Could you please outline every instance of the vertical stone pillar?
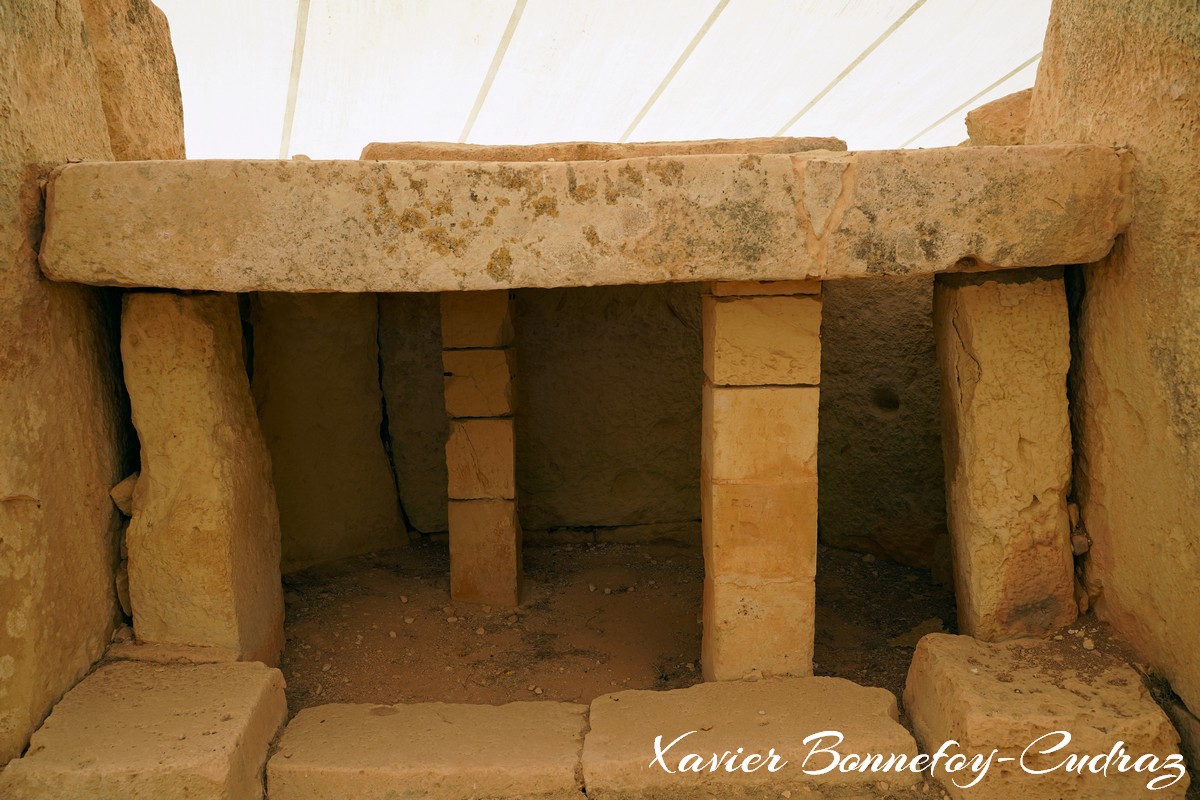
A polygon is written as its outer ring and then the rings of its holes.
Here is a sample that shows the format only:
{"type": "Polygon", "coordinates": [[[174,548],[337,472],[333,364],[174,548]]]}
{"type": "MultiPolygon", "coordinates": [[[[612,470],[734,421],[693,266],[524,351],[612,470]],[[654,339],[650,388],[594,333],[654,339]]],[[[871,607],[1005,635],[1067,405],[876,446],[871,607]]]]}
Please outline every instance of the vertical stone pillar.
{"type": "Polygon", "coordinates": [[[451,423],[446,448],[452,598],[460,601],[513,606],[519,602],[522,580],[521,535],[516,508],[512,380],[512,315],[509,291],[442,293],[441,302],[445,405],[451,423]]]}
{"type": "Polygon", "coordinates": [[[755,670],[774,675],[809,675],[812,671],[817,504],[817,449],[821,304],[819,282],[716,282],[703,300],[704,375],[701,495],[705,571],[702,658],[703,675],[708,680],[738,679],[755,670]]]}
{"type": "Polygon", "coordinates": [[[122,312],[121,355],[134,423],[141,446],[141,473],[134,490],[131,522],[128,529],[129,579],[135,633],[143,641],[225,648],[242,659],[276,663],[283,643],[283,606],[280,573],[280,533],[269,452],[259,426],[243,359],[243,338],[237,298],[232,294],[179,295],[168,293],[126,293],[122,312]]]}
{"type": "Polygon", "coordinates": [[[942,382],[943,434],[948,514],[960,632],[988,641],[1045,634],[1075,619],[1077,610],[1073,595],[1072,559],[1066,499],[1071,475],[1071,445],[1066,386],[1070,357],[1067,303],[1061,274],[1019,273],[938,276],[935,286],[934,325],[942,382]]]}

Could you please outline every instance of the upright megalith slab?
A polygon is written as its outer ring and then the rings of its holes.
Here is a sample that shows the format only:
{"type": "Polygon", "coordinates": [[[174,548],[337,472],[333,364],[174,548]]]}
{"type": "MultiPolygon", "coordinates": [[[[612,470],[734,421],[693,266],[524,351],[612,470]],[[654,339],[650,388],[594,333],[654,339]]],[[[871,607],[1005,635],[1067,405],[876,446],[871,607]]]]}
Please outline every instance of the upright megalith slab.
{"type": "Polygon", "coordinates": [[[57,165],[69,160],[112,158],[94,62],[78,0],[25,0],[2,3],[0,45],[0,242],[0,552],[0,766],[21,752],[53,703],[85,673],[109,640],[117,611],[113,585],[119,517],[107,492],[129,469],[123,406],[113,367],[117,357],[112,329],[115,318],[108,294],[81,287],[51,284],[38,272],[37,245],[44,221],[40,181],[57,165]]]}
{"type": "Polygon", "coordinates": [[[789,291],[814,291],[818,294],[779,294],[779,289],[743,282],[731,286],[717,283],[703,300],[704,385],[701,442],[701,510],[705,573],[702,651],[703,673],[708,680],[738,679],[754,671],[778,675],[811,675],[815,608],[818,401],[819,395],[821,302],[818,284],[789,284],[789,291]]]}
{"type": "Polygon", "coordinates": [[[137,662],[105,664],[64,696],[42,728],[34,735],[28,754],[10,764],[0,776],[0,795],[8,800],[46,800],[50,798],[87,798],[91,800],[258,800],[264,796],[262,775],[269,744],[287,717],[283,674],[260,664],[237,663],[171,666],[137,662]]]}
{"type": "Polygon", "coordinates": [[[1059,275],[1015,274],[939,277],[934,300],[935,333],[942,378],[942,410],[948,519],[953,555],[959,630],[988,641],[1048,633],[1076,617],[1069,523],[1066,504],[1071,475],[1071,442],[1065,382],[1070,359],[1066,295],[1059,275]]]}
{"type": "Polygon", "coordinates": [[[986,771],[956,768],[944,757],[931,769],[931,776],[955,800],[1008,800],[1016,797],[1115,800],[1138,797],[1184,798],[1189,783],[1179,751],[1179,738],[1165,713],[1157,706],[1134,669],[1110,655],[1080,649],[1077,644],[1025,638],[992,645],[968,636],[930,634],[919,640],[904,690],[904,705],[924,752],[989,757],[986,771]]]}
{"type": "Polygon", "coordinates": [[[391,463],[385,444],[383,420],[385,401],[380,379],[378,305],[374,294],[262,294],[252,299],[253,352],[252,387],[264,436],[270,449],[282,537],[282,568],[284,572],[335,559],[408,544],[391,463]]]}
{"type": "Polygon", "coordinates": [[[280,533],[268,451],[256,416],[242,354],[243,341],[237,298],[231,295],[192,295],[134,293],[125,296],[122,315],[121,352],[134,421],[141,447],[141,473],[134,492],[132,517],[127,534],[130,590],[136,636],[146,642],[224,647],[243,659],[275,663],[283,643],[283,609],[280,576],[280,533]]]}

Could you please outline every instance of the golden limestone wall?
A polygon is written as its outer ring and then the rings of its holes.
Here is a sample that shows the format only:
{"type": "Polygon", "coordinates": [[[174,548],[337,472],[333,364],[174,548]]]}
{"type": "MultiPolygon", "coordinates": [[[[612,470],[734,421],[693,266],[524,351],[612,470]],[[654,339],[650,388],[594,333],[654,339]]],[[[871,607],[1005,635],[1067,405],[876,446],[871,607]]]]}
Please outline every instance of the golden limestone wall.
{"type": "Polygon", "coordinates": [[[1200,17],[1192,0],[1055,0],[1033,98],[1026,143],[1085,142],[1129,147],[1135,161],[1132,191],[1136,204],[1133,222],[1110,256],[1082,270],[1082,297],[1078,304],[1072,406],[1076,456],[1075,489],[1092,546],[1086,561],[1087,584],[1100,617],[1111,622],[1156,669],[1162,671],[1193,712],[1200,709],[1200,625],[1200,594],[1195,591],[1200,555],[1196,544],[1200,486],[1200,255],[1195,236],[1200,227],[1200,72],[1200,17]]]}
{"type": "Polygon", "coordinates": [[[4,446],[0,448],[0,624],[0,765],[19,753],[54,701],[88,670],[107,642],[117,613],[113,579],[119,518],[107,492],[128,467],[128,414],[116,367],[114,299],[107,291],[44,281],[35,259],[42,228],[41,181],[51,168],[67,160],[160,157],[166,153],[182,154],[182,117],[169,98],[179,96],[168,34],[160,12],[147,2],[88,1],[86,18],[77,0],[3,0],[0,4],[0,106],[6,109],[0,133],[0,370],[0,419],[4,420],[4,446]],[[128,108],[128,117],[106,119],[105,108],[128,108]],[[102,31],[94,26],[97,19],[108,20],[102,31]],[[147,72],[159,77],[143,84],[147,72]],[[112,80],[123,69],[124,80],[112,80]]]}

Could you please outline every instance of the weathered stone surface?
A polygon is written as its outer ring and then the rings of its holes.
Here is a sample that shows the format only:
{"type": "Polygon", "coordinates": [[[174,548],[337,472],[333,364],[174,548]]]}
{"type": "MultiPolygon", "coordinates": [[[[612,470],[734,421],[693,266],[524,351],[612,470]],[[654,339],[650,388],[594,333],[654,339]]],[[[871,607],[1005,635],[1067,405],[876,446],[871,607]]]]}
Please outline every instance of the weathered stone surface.
{"type": "Polygon", "coordinates": [[[446,412],[449,416],[458,418],[507,416],[513,414],[512,391],[512,349],[480,349],[476,350],[447,350],[443,352],[444,388],[446,412]]]}
{"type": "Polygon", "coordinates": [[[500,706],[429,703],[388,706],[354,705],[326,705],[303,710],[289,723],[267,768],[270,800],[311,800],[350,797],[360,800],[387,800],[404,797],[456,800],[463,798],[487,798],[491,800],[534,800],[581,797],[577,772],[585,722],[586,706],[549,702],[521,702],[500,706]]]}
{"type": "Polygon", "coordinates": [[[804,743],[804,738],[821,731],[840,731],[846,738],[837,748],[840,753],[917,755],[916,743],[898,722],[896,699],[884,689],[861,687],[841,678],[812,677],[755,682],[707,683],[673,691],[626,691],[599,697],[590,704],[590,727],[583,749],[583,771],[588,798],[672,798],[852,797],[876,796],[874,790],[885,782],[892,790],[917,783],[921,776],[912,772],[877,774],[833,771],[824,775],[805,775],[804,770],[817,771],[827,765],[830,757],[819,752],[809,756],[814,747],[832,746],[834,741],[804,743]],[[753,772],[719,770],[670,774],[653,762],[655,737],[662,736],[662,747],[689,731],[693,732],[668,751],[663,761],[675,770],[684,754],[695,753],[706,762],[728,751],[767,756],[771,749],[789,763],[773,773],[762,767],[753,772]]]}
{"type": "Polygon", "coordinates": [[[445,443],[448,436],[448,425],[443,394],[440,295],[428,294],[379,294],[379,347],[383,387],[398,496],[408,523],[422,534],[447,531],[447,478],[445,443]]]}
{"type": "Polygon", "coordinates": [[[365,160],[435,160],[521,162],[610,160],[654,156],[732,154],[784,154],[819,150],[846,151],[845,141],[831,137],[772,137],[749,139],[722,139],[668,142],[613,143],[589,142],[574,142],[527,145],[483,145],[425,142],[371,143],[364,148],[360,157],[365,160]]]}
{"type": "Polygon", "coordinates": [[[544,163],[224,161],[70,165],[57,171],[48,195],[42,267],[53,279],[117,285],[156,285],[229,291],[446,291],[701,280],[805,279],[970,269],[979,261],[995,267],[1040,266],[1098,259],[1128,222],[1123,159],[1111,147],[971,148],[748,156],[724,155],[544,163]]]}
{"type": "Polygon", "coordinates": [[[1062,280],[1015,275],[940,279],[935,288],[935,328],[941,372],[948,524],[954,553],[955,586],[960,631],[988,641],[1048,633],[1074,619],[1078,611],[1073,596],[1072,558],[1066,500],[1071,478],[1071,443],[1065,381],[1070,360],[1067,306],[1062,280]]]}
{"type": "Polygon", "coordinates": [[[812,280],[790,281],[716,281],[707,285],[708,290],[711,295],[720,297],[725,296],[793,295],[812,294],[821,294],[822,281],[813,279],[812,280]]]}
{"type": "Polygon", "coordinates": [[[966,125],[970,144],[974,146],[1004,146],[1024,144],[1033,89],[1026,89],[1005,96],[973,110],[966,115],[966,125]]]}
{"type": "Polygon", "coordinates": [[[162,666],[129,662],[105,665],[69,692],[34,736],[28,754],[10,764],[0,777],[0,795],[13,800],[43,800],[47,798],[87,798],[97,800],[255,800],[263,796],[262,773],[268,746],[287,716],[283,674],[260,664],[237,663],[190,666],[162,666]]]}
{"type": "Polygon", "coordinates": [[[1200,58],[1200,15],[1184,0],[1120,0],[1098,6],[1081,0],[1058,0],[1054,6],[1033,98],[1027,142],[1060,141],[1117,142],[1130,148],[1136,161],[1132,188],[1137,198],[1137,217],[1111,258],[1081,270],[1077,355],[1072,402],[1078,454],[1074,484],[1092,546],[1084,563],[1098,616],[1111,622],[1142,656],[1164,675],[1193,711],[1200,711],[1200,593],[1195,590],[1200,558],[1193,534],[1200,493],[1200,257],[1193,232],[1200,230],[1200,126],[1197,122],[1195,66],[1200,58]]]}
{"type": "Polygon", "coordinates": [[[264,437],[270,449],[282,537],[282,570],[289,571],[347,556],[408,544],[390,464],[380,433],[384,401],[380,381],[377,300],[372,294],[259,294],[252,302],[253,345],[252,386],[264,437]]]}
{"type": "Polygon", "coordinates": [[[200,645],[228,648],[247,660],[276,661],[282,644],[283,605],[280,578],[280,533],[268,451],[254,409],[242,356],[242,332],[236,297],[228,295],[181,296],[164,293],[132,293],[125,296],[122,317],[121,348],[125,378],[141,448],[141,473],[133,497],[133,515],[127,534],[134,626],[139,639],[157,643],[200,645]]]}
{"type": "Polygon", "coordinates": [[[819,383],[821,352],[821,301],[819,297],[803,296],[715,297],[704,297],[704,352],[705,374],[715,386],[814,385],[819,383]]]}
{"type": "Polygon", "coordinates": [[[494,499],[515,499],[513,419],[509,418],[451,420],[450,435],[446,445],[446,460],[449,477],[448,490],[449,498],[453,500],[494,499]]]}
{"type": "Polygon", "coordinates": [[[999,751],[983,779],[969,789],[954,785],[969,783],[969,775],[949,775],[940,767],[932,775],[951,797],[975,800],[1007,800],[1012,797],[1125,798],[1155,795],[1182,799],[1188,786],[1188,778],[1152,793],[1146,782],[1167,771],[1119,771],[1116,759],[1103,775],[1089,767],[1080,773],[1063,767],[1037,776],[1022,769],[1047,770],[1064,762],[1069,755],[1102,757],[1122,742],[1131,762],[1150,752],[1161,760],[1178,751],[1179,739],[1166,716],[1150,697],[1137,672],[1126,665],[1095,651],[1083,655],[1095,663],[1079,665],[1079,653],[1040,639],[1025,639],[990,645],[966,636],[929,634],[918,643],[904,693],[904,704],[919,741],[930,754],[949,739],[958,742],[957,751],[973,754],[999,751]],[[1043,754],[1064,740],[1056,731],[1070,732],[1070,743],[1054,754],[1043,754]]]}
{"type": "Polygon", "coordinates": [[[815,587],[812,578],[774,581],[705,575],[703,600],[702,669],[705,681],[739,680],[756,671],[769,676],[811,676],[815,625],[815,587]]]}
{"type": "Polygon", "coordinates": [[[815,575],[817,544],[817,483],[815,475],[780,483],[711,483],[703,494],[702,524],[706,571],[714,575],[740,580],[813,579],[815,575]]]}
{"type": "Polygon", "coordinates": [[[511,298],[507,291],[485,292],[452,292],[443,294],[441,298],[441,320],[442,346],[447,349],[466,348],[502,348],[512,344],[514,334],[512,321],[511,298]]]}
{"type": "Polygon", "coordinates": [[[516,471],[521,495],[521,518],[526,532],[566,527],[596,526],[608,529],[597,533],[619,535],[616,527],[631,526],[624,536],[653,536],[650,526],[685,523],[698,531],[702,367],[699,288],[694,283],[519,291],[515,300],[518,351],[516,471]]]}
{"type": "Polygon", "coordinates": [[[932,325],[932,281],[928,275],[875,281],[828,281],[823,283],[821,393],[818,447],[820,454],[820,540],[832,546],[885,556],[913,566],[930,567],[939,541],[946,543],[944,482],[939,395],[940,386],[932,325]]]}
{"type": "Polygon", "coordinates": [[[449,504],[449,543],[451,574],[451,595],[455,600],[500,606],[515,606],[519,602],[523,583],[522,550],[522,534],[517,515],[516,501],[511,500],[451,500],[449,504]]]}
{"type": "Polygon", "coordinates": [[[132,499],[139,473],[135,472],[122,480],[118,483],[110,490],[109,494],[114,504],[123,515],[128,516],[132,516],[132,499]]]}
{"type": "Polygon", "coordinates": [[[0,419],[3,425],[0,468],[0,766],[20,753],[54,702],[84,674],[109,640],[116,612],[113,571],[120,518],[107,492],[130,468],[124,443],[128,430],[113,367],[116,360],[115,316],[107,293],[46,282],[37,270],[36,250],[42,224],[40,181],[52,167],[69,159],[111,159],[95,68],[78,1],[29,0],[4,4],[0,53],[0,203],[0,379],[0,419]]]}
{"type": "Polygon", "coordinates": [[[704,402],[702,432],[702,470],[707,477],[716,482],[745,483],[788,483],[816,476],[819,387],[715,387],[706,382],[704,386],[704,402]]]}
{"type": "Polygon", "coordinates": [[[182,99],[168,22],[164,13],[148,0],[81,0],[88,36],[100,82],[101,99],[114,155],[117,160],[180,159],[185,158],[182,99]]]}

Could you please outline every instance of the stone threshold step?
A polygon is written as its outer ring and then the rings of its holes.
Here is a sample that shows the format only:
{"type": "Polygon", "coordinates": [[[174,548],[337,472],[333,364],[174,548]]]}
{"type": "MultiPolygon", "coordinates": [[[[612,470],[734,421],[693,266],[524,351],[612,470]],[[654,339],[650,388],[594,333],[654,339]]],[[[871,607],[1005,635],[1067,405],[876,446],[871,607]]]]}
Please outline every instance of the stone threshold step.
{"type": "Polygon", "coordinates": [[[0,775],[0,798],[15,800],[255,800],[263,796],[262,772],[269,744],[287,718],[284,679],[279,670],[248,662],[189,665],[167,665],[128,661],[103,665],[68,692],[33,737],[26,755],[9,763],[0,775]]]}

